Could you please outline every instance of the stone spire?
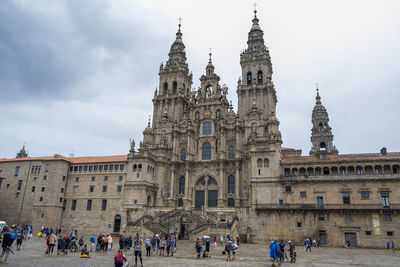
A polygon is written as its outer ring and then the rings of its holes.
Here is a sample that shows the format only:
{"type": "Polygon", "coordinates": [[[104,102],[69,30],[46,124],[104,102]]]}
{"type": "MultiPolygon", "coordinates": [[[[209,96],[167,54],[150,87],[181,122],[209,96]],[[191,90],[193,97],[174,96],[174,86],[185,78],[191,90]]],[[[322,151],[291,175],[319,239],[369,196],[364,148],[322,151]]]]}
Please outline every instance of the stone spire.
{"type": "Polygon", "coordinates": [[[22,148],[19,152],[18,154],[17,152],[16,158],[23,158],[28,157],[28,155],[25,149],[25,145],[24,144],[22,148]]]}
{"type": "Polygon", "coordinates": [[[209,55],[209,59],[208,63],[206,67],[206,75],[208,76],[212,76],[214,73],[214,69],[215,69],[213,64],[212,63],[212,54],[210,51],[209,55]]]}
{"type": "Polygon", "coordinates": [[[183,68],[188,71],[188,65],[186,61],[186,57],[185,46],[182,39],[181,24],[180,22],[178,25],[178,31],[176,34],[176,38],[172,45],[171,46],[169,54],[168,53],[169,58],[167,62],[164,70],[169,69],[173,69],[179,67],[179,68],[183,68]]]}
{"type": "Polygon", "coordinates": [[[319,94],[319,90],[317,87],[316,103],[313,110],[312,115],[312,123],[313,125],[311,138],[312,146],[310,153],[310,155],[328,154],[337,155],[338,151],[333,144],[333,136],[331,127],[329,125],[329,117],[325,107],[322,105],[321,98],[319,94]]]}

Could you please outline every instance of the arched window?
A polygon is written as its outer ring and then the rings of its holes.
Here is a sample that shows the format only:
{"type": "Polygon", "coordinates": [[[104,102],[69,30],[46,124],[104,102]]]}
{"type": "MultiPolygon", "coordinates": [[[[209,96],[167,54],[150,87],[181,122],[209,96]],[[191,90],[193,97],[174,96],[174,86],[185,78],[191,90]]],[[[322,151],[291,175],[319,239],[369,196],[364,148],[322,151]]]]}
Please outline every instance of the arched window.
{"type": "Polygon", "coordinates": [[[175,94],[177,93],[177,83],[175,80],[173,83],[173,89],[172,93],[175,94]]]}
{"type": "Polygon", "coordinates": [[[141,172],[142,170],[142,165],[140,164],[138,164],[138,171],[141,172]]]}
{"type": "Polygon", "coordinates": [[[257,126],[256,123],[253,123],[251,126],[251,131],[252,133],[256,133],[257,126]]]}
{"type": "Polygon", "coordinates": [[[261,69],[259,72],[258,70],[257,77],[258,84],[261,84],[263,81],[263,75],[261,69]]]}
{"type": "Polygon", "coordinates": [[[211,159],[211,144],[208,142],[207,142],[203,144],[202,149],[202,160],[207,160],[211,159]]]}
{"type": "Polygon", "coordinates": [[[216,112],[216,119],[220,119],[220,113],[221,113],[219,109],[217,109],[216,112]]]}
{"type": "Polygon", "coordinates": [[[197,181],[196,185],[205,185],[205,180],[203,176],[202,178],[197,181]]]}
{"type": "Polygon", "coordinates": [[[235,150],[234,146],[229,146],[228,149],[228,158],[231,159],[235,158],[235,150]]]}
{"type": "Polygon", "coordinates": [[[266,157],[264,160],[264,167],[269,167],[269,161],[266,157]]]}
{"type": "Polygon", "coordinates": [[[185,161],[186,159],[186,149],[182,149],[180,155],[180,159],[181,161],[185,161]]]}
{"type": "Polygon", "coordinates": [[[253,73],[249,72],[247,74],[247,84],[250,85],[252,84],[252,74],[253,73]]]}
{"type": "Polygon", "coordinates": [[[209,185],[214,185],[212,184],[217,185],[218,185],[217,181],[212,177],[210,176],[207,183],[209,185]]]}
{"type": "Polygon", "coordinates": [[[166,95],[168,90],[168,84],[166,81],[163,85],[163,88],[162,95],[166,95]]]}
{"type": "Polygon", "coordinates": [[[137,165],[135,163],[133,166],[133,171],[136,171],[137,169],[137,165]]]}
{"type": "Polygon", "coordinates": [[[195,119],[196,121],[199,120],[200,113],[198,112],[200,111],[196,111],[195,114],[195,119]]]}
{"type": "Polygon", "coordinates": [[[323,142],[321,142],[320,145],[320,150],[326,150],[326,144],[323,142]]]}
{"type": "Polygon", "coordinates": [[[235,192],[235,177],[233,175],[229,175],[228,178],[228,194],[234,194],[235,192]]]}
{"type": "Polygon", "coordinates": [[[215,144],[215,152],[218,153],[218,139],[216,139],[215,144]]]}
{"type": "Polygon", "coordinates": [[[257,166],[258,168],[262,168],[262,159],[258,158],[260,159],[257,159],[257,166]]]}
{"type": "Polygon", "coordinates": [[[210,122],[204,122],[203,125],[203,129],[202,134],[205,135],[210,135],[212,130],[211,127],[212,129],[212,123],[210,122]]]}
{"type": "Polygon", "coordinates": [[[185,192],[185,178],[183,175],[181,178],[180,176],[179,183],[179,194],[184,194],[185,192]]]}

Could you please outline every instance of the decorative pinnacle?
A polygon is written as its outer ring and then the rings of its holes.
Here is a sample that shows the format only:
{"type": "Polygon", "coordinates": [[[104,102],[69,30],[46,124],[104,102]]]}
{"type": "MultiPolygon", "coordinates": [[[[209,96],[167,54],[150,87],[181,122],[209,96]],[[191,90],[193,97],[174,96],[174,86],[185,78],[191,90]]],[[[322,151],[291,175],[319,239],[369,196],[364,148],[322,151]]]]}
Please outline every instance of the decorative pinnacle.
{"type": "Polygon", "coordinates": [[[256,6],[257,8],[257,3],[256,2],[253,4],[254,8],[254,15],[256,18],[257,11],[256,6]]]}
{"type": "Polygon", "coordinates": [[[178,32],[180,32],[181,25],[182,19],[180,16],[178,19],[179,22],[178,27],[178,32]]]}
{"type": "Polygon", "coordinates": [[[149,115],[148,123],[148,127],[150,127],[150,125],[151,115],[149,115]]]}
{"type": "Polygon", "coordinates": [[[321,104],[321,98],[319,94],[319,92],[318,83],[316,83],[317,88],[316,89],[317,92],[316,101],[317,104],[321,104]]]}
{"type": "Polygon", "coordinates": [[[212,58],[211,60],[212,55],[212,51],[211,53],[212,49],[213,48],[209,48],[209,63],[212,63],[212,58]]]}

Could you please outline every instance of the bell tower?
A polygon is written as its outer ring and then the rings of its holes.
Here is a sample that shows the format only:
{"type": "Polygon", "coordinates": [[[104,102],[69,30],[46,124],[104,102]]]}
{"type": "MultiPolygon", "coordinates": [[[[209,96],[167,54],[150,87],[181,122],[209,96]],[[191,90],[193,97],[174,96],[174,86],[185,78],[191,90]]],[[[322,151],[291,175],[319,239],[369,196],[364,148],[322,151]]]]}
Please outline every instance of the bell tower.
{"type": "Polygon", "coordinates": [[[181,23],[179,23],[175,41],[173,43],[170,48],[169,57],[165,65],[161,63],[159,71],[159,90],[156,89],[153,100],[153,127],[157,127],[158,123],[162,118],[163,113],[167,110],[170,118],[175,121],[179,121],[182,117],[189,100],[191,85],[192,87],[192,73],[189,74],[189,70],[186,57],[185,46],[182,40],[181,23]]]}
{"type": "Polygon", "coordinates": [[[328,155],[326,154],[337,155],[338,151],[333,144],[333,138],[332,129],[329,125],[329,119],[328,114],[325,108],[321,102],[321,98],[319,94],[319,89],[317,88],[316,104],[315,105],[312,114],[312,125],[313,123],[312,133],[311,137],[312,147],[310,151],[310,155],[328,155]]]}
{"type": "Polygon", "coordinates": [[[259,110],[263,111],[263,117],[266,121],[271,113],[275,112],[277,100],[275,89],[272,80],[272,67],[271,60],[268,48],[264,45],[263,32],[259,25],[259,20],[257,17],[257,11],[255,10],[251,28],[248,34],[247,48],[240,54],[240,63],[242,71],[242,75],[239,79],[237,91],[238,97],[238,114],[240,119],[242,120],[250,109],[254,100],[259,110]]]}

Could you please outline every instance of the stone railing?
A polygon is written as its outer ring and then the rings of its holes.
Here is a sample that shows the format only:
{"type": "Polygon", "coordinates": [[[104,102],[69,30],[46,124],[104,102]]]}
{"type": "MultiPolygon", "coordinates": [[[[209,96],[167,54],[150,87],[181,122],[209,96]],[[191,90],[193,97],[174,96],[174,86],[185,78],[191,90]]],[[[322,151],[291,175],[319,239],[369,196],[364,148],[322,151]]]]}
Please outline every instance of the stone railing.
{"type": "Polygon", "coordinates": [[[397,211],[400,210],[400,204],[392,204],[388,207],[384,207],[380,204],[286,204],[282,205],[276,204],[256,204],[255,207],[256,210],[292,210],[296,209],[299,210],[367,210],[365,211],[372,210],[386,211],[395,210],[397,211]]]}
{"type": "Polygon", "coordinates": [[[366,179],[364,180],[383,179],[381,180],[388,179],[399,179],[400,181],[400,174],[359,174],[361,175],[356,174],[338,175],[339,174],[333,175],[325,175],[321,174],[322,175],[292,175],[286,176],[288,175],[282,175],[280,176],[280,180],[285,181],[295,181],[299,182],[306,181],[331,181],[354,180],[361,180],[366,179]]]}

